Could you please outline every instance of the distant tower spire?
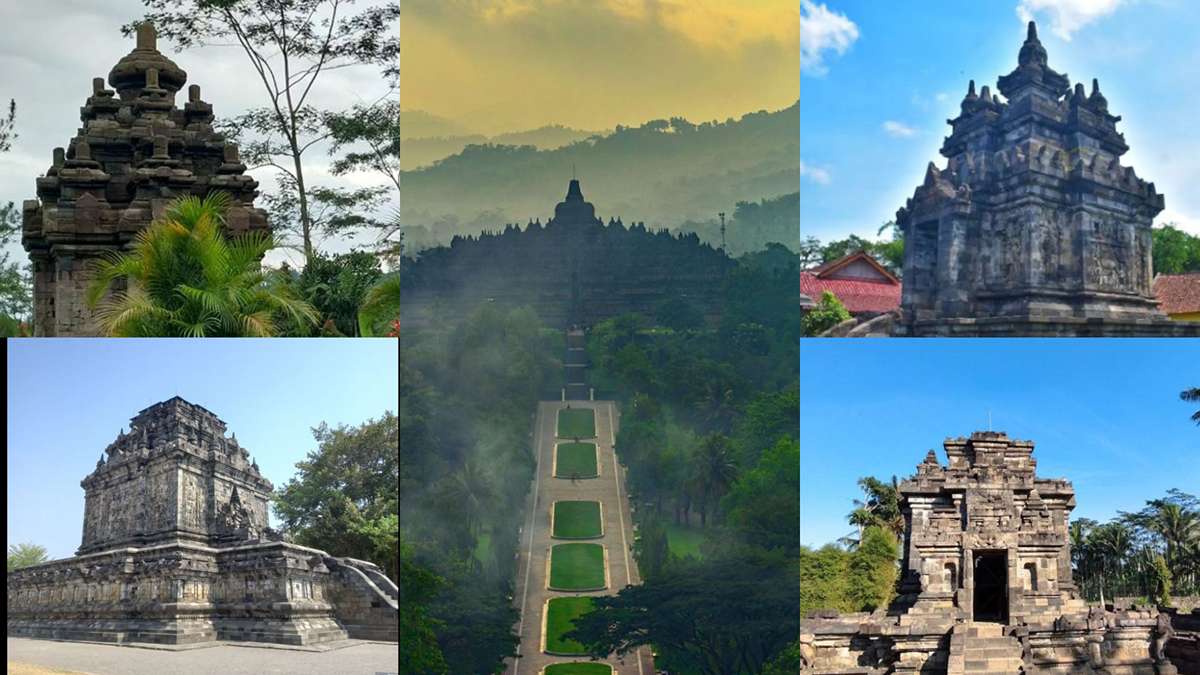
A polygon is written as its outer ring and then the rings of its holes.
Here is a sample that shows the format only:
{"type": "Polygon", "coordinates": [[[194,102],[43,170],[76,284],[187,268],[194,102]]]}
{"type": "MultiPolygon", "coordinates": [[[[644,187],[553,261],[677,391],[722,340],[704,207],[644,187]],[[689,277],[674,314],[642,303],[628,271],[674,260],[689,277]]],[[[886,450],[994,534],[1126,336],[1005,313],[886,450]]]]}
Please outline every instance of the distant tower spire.
{"type": "Polygon", "coordinates": [[[719,215],[721,222],[721,236],[722,242],[721,249],[723,252],[727,252],[726,245],[726,236],[725,213],[720,211],[719,215]]]}

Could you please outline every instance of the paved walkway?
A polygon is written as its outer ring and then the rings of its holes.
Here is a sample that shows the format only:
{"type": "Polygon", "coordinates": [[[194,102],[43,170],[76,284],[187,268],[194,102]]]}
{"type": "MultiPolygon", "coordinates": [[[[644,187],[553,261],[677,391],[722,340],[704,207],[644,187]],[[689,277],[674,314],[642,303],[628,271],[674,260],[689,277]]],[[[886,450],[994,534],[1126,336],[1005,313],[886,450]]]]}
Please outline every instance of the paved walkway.
{"type": "Polygon", "coordinates": [[[398,674],[398,644],[369,642],[325,652],[318,652],[224,645],[183,651],[172,651],[76,642],[66,642],[9,637],[7,641],[7,659],[9,663],[30,664],[96,675],[185,675],[217,673],[224,675],[319,675],[332,674],[359,675],[398,674]]]}
{"type": "MultiPolygon", "coordinates": [[[[568,404],[556,401],[539,403],[535,440],[538,463],[534,494],[524,526],[518,564],[517,599],[523,615],[519,626],[521,658],[509,662],[508,675],[537,675],[547,665],[589,659],[545,655],[542,651],[542,628],[544,605],[549,598],[583,595],[612,595],[628,584],[641,583],[631,549],[634,539],[623,470],[616,472],[619,467],[613,449],[618,422],[615,403],[608,401],[570,401],[571,408],[590,408],[595,410],[597,457],[600,476],[595,479],[580,479],[574,484],[568,479],[552,478],[552,454],[554,450],[557,412],[568,404]],[[606,547],[611,587],[603,591],[580,593],[550,591],[546,589],[547,561],[550,545],[566,541],[551,539],[550,514],[553,503],[559,500],[590,500],[602,502],[604,538],[587,541],[601,544],[606,547]]],[[[604,660],[622,675],[654,675],[653,664],[648,649],[644,648],[637,653],[604,660]]]]}

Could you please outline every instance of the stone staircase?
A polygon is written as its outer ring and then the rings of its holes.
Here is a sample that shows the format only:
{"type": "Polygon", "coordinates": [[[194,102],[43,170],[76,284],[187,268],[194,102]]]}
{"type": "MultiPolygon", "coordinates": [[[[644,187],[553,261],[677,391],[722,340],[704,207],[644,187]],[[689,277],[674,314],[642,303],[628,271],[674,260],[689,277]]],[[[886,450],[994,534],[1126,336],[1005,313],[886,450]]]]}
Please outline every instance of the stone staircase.
{"type": "Polygon", "coordinates": [[[964,675],[970,673],[1006,674],[1022,672],[1021,646],[1017,639],[1011,636],[1004,635],[1004,626],[997,623],[975,623],[955,626],[951,639],[947,675],[964,675]]]}

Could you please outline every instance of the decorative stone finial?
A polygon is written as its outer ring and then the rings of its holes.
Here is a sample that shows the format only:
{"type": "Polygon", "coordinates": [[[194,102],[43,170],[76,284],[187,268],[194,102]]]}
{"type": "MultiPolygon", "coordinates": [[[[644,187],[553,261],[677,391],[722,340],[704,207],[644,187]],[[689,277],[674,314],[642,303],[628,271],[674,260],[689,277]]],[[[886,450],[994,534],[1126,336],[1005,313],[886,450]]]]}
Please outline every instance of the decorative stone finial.
{"type": "Polygon", "coordinates": [[[1103,112],[1107,112],[1107,100],[1100,92],[1097,78],[1093,78],[1092,85],[1092,92],[1088,100],[1093,107],[1103,112]]]}
{"type": "Polygon", "coordinates": [[[75,160],[91,160],[90,146],[84,137],[80,137],[75,146],[75,160]]]}
{"type": "Polygon", "coordinates": [[[189,86],[188,91],[188,96],[189,102],[193,103],[197,103],[201,101],[201,93],[200,86],[194,84],[189,86]]]}
{"type": "Polygon", "coordinates": [[[1072,98],[1072,103],[1083,103],[1086,99],[1085,89],[1083,83],[1075,83],[1074,92],[1072,98]]]}
{"type": "Polygon", "coordinates": [[[146,88],[159,88],[159,72],[157,68],[149,68],[146,72],[146,88]]]}
{"type": "Polygon", "coordinates": [[[228,143],[224,145],[224,159],[225,163],[233,164],[240,163],[238,147],[236,144],[228,143]]]}
{"type": "Polygon", "coordinates": [[[1019,53],[1018,62],[1020,66],[1027,66],[1046,67],[1048,59],[1048,54],[1038,39],[1035,22],[1029,21],[1027,32],[1027,37],[1019,53]]]}
{"type": "Polygon", "coordinates": [[[60,168],[65,164],[65,149],[61,147],[57,147],[53,149],[53,167],[60,168]]]}
{"type": "Polygon", "coordinates": [[[993,98],[989,86],[985,85],[981,88],[980,98],[981,102],[987,104],[993,103],[993,98]]]}
{"type": "Polygon", "coordinates": [[[145,21],[138,24],[136,31],[136,48],[140,50],[145,50],[156,51],[156,42],[157,34],[152,22],[145,21]]]}
{"type": "Polygon", "coordinates": [[[92,79],[92,85],[93,95],[99,95],[104,92],[105,88],[105,79],[102,77],[97,77],[92,79]]]}

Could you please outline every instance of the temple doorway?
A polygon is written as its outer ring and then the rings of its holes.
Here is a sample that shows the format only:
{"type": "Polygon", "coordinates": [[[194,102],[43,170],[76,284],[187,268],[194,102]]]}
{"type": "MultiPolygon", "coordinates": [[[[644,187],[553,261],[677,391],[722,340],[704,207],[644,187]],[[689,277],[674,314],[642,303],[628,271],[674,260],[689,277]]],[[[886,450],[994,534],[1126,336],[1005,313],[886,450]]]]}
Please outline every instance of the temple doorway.
{"type": "Polygon", "coordinates": [[[1007,551],[977,551],[974,555],[973,621],[1008,623],[1008,613],[1007,551]]]}

